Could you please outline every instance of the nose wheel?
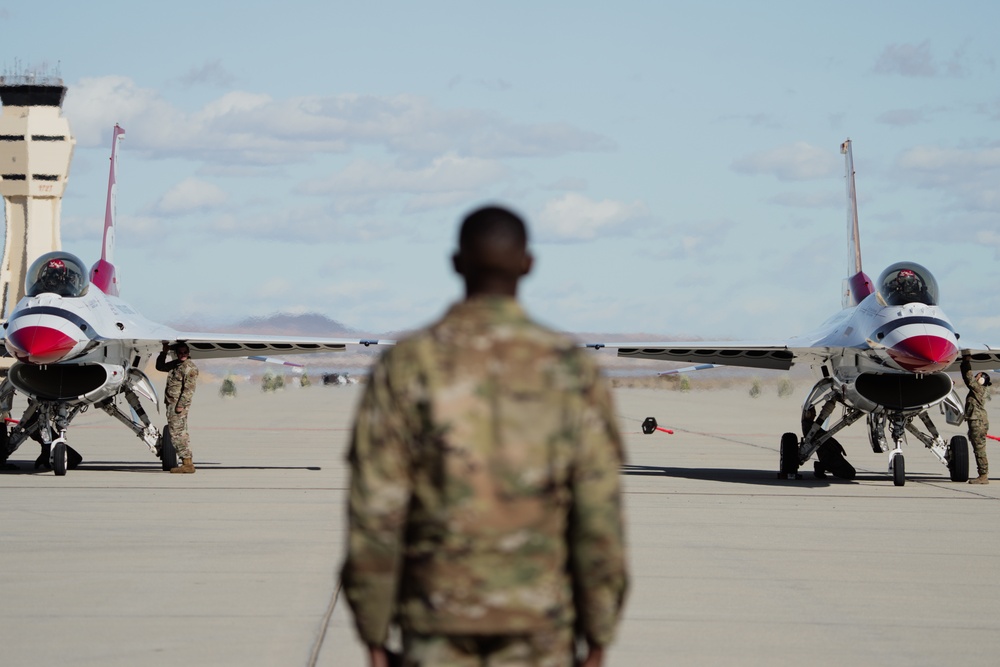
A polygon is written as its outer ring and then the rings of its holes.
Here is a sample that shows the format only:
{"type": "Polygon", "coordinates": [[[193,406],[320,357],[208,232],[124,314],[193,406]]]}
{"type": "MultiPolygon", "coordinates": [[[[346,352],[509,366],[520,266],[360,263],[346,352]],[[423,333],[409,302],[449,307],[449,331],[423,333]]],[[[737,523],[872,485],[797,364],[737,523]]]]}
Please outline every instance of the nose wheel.
{"type": "Polygon", "coordinates": [[[58,441],[52,444],[51,453],[51,464],[53,472],[57,476],[65,476],[68,468],[68,448],[65,441],[58,441]]]}
{"type": "Polygon", "coordinates": [[[890,458],[890,470],[893,477],[894,486],[904,486],[906,481],[905,476],[905,464],[904,457],[900,449],[894,450],[890,458]]]}

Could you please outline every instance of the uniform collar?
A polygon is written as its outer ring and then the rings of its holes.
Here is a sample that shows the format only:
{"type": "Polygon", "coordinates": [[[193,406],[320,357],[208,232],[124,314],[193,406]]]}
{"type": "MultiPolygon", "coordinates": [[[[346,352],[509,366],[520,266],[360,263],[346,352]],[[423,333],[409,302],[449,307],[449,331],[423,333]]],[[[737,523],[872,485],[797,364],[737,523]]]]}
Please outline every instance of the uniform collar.
{"type": "Polygon", "coordinates": [[[505,319],[525,317],[525,312],[515,297],[491,295],[487,296],[478,296],[458,302],[450,308],[449,314],[477,315],[489,317],[495,317],[505,319]]]}

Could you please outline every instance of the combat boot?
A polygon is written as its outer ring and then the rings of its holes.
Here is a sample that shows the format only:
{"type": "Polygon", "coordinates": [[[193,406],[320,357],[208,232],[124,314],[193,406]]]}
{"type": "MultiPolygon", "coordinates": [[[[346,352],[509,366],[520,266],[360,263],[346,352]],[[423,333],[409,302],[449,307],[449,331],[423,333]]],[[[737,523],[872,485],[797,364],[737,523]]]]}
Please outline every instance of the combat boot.
{"type": "Polygon", "coordinates": [[[177,467],[171,468],[170,472],[173,473],[187,474],[191,474],[197,472],[193,464],[191,457],[187,457],[182,459],[182,464],[177,467]]]}
{"type": "Polygon", "coordinates": [[[989,479],[987,473],[982,473],[977,477],[968,481],[969,484],[989,484],[989,479]]]}

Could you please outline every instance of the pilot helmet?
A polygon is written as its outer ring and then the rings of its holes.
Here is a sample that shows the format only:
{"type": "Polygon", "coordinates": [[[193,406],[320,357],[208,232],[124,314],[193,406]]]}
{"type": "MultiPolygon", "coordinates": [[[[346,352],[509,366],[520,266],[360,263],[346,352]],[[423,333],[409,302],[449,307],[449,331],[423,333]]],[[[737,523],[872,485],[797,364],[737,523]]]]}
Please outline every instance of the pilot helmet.
{"type": "Polygon", "coordinates": [[[919,285],[919,279],[916,273],[912,269],[904,268],[899,271],[896,278],[896,283],[905,289],[907,288],[911,289],[919,285]]]}
{"type": "Polygon", "coordinates": [[[70,273],[66,264],[61,258],[53,258],[47,261],[40,274],[40,279],[46,286],[54,286],[66,284],[68,282],[70,273]]]}

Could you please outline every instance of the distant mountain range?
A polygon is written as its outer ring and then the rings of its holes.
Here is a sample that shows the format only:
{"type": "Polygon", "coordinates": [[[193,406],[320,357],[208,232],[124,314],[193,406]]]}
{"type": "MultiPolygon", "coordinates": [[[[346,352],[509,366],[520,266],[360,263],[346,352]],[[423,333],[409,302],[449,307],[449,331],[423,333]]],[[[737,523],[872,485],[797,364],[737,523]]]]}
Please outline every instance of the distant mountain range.
{"type": "MultiPolygon", "coordinates": [[[[276,313],[271,315],[258,317],[250,317],[231,324],[217,325],[207,325],[203,322],[191,321],[175,322],[170,325],[180,330],[230,332],[316,337],[349,337],[362,336],[366,337],[396,339],[407,332],[378,332],[361,330],[349,327],[324,315],[316,313],[298,314],[276,313]]],[[[679,340],[678,338],[659,334],[633,333],[583,333],[567,332],[581,341],[594,342],[638,342],[679,340]]]]}
{"type": "Polygon", "coordinates": [[[293,315],[293,314],[276,313],[265,317],[254,317],[246,318],[232,325],[233,331],[262,334],[270,333],[283,335],[327,337],[357,336],[360,332],[321,314],[313,313],[293,315]]]}
{"type": "Polygon", "coordinates": [[[298,314],[276,313],[271,315],[258,317],[250,317],[231,324],[220,324],[214,325],[192,320],[174,322],[170,325],[178,330],[259,334],[272,334],[290,336],[321,337],[353,337],[357,336],[374,337],[385,337],[385,334],[359,331],[321,314],[316,313],[298,314]]]}

